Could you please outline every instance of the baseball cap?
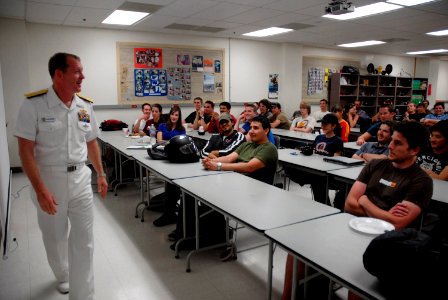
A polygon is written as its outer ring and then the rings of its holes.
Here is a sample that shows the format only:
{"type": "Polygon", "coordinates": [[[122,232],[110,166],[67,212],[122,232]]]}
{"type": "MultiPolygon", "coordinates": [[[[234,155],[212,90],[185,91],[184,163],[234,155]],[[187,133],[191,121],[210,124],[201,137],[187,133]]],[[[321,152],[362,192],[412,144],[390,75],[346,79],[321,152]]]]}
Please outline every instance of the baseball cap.
{"type": "Polygon", "coordinates": [[[332,113],[328,113],[324,115],[321,121],[322,124],[338,124],[338,119],[336,115],[332,113]]]}
{"type": "Polygon", "coordinates": [[[219,123],[221,123],[221,121],[230,121],[232,120],[230,115],[226,113],[224,113],[220,115],[219,119],[219,123]]]}

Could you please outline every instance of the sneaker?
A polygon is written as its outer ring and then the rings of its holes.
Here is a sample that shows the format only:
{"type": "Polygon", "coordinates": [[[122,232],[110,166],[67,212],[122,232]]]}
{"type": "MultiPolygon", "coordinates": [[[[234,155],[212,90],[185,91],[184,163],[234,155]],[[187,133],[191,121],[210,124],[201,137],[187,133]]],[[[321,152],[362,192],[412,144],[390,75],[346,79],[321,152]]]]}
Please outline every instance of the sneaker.
{"type": "Polygon", "coordinates": [[[66,281],[62,282],[59,282],[58,285],[57,290],[58,288],[58,290],[61,294],[65,294],[69,293],[69,283],[66,281]]]}
{"type": "Polygon", "coordinates": [[[165,214],[164,212],[164,214],[154,221],[153,220],[153,225],[157,227],[161,227],[172,224],[176,224],[177,222],[177,215],[173,214],[165,214]]]}

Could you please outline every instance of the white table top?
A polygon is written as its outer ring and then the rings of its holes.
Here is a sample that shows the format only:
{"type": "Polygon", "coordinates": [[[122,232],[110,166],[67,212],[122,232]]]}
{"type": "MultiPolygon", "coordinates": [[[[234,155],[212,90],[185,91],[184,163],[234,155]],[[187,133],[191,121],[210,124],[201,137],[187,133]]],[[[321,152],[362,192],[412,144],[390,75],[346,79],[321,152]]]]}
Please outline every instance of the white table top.
{"type": "Polygon", "coordinates": [[[167,160],[154,160],[148,155],[146,149],[145,151],[135,150],[134,153],[133,158],[139,163],[143,166],[158,174],[166,179],[171,181],[175,179],[202,176],[221,174],[222,172],[213,171],[205,170],[202,165],[201,162],[181,164],[177,163],[172,163],[167,160]]]}
{"type": "Polygon", "coordinates": [[[350,168],[350,167],[330,162],[326,162],[323,160],[324,156],[316,154],[310,156],[306,156],[301,153],[297,150],[289,149],[278,149],[278,158],[280,162],[284,162],[295,165],[301,167],[313,170],[322,172],[326,172],[332,170],[350,168]]]}
{"type": "Polygon", "coordinates": [[[351,228],[348,223],[354,216],[346,213],[342,213],[266,231],[265,234],[270,238],[290,251],[306,262],[317,268],[327,276],[352,290],[354,290],[369,298],[384,299],[378,290],[378,280],[364,269],[362,258],[364,252],[370,242],[375,236],[362,233],[356,231],[351,228]]]}
{"type": "Polygon", "coordinates": [[[271,128],[272,133],[280,137],[288,138],[298,140],[313,142],[315,140],[316,136],[315,134],[311,133],[307,133],[296,131],[289,130],[285,129],[271,128]]]}
{"type": "Polygon", "coordinates": [[[358,145],[357,146],[356,141],[352,141],[354,142],[347,142],[343,144],[344,149],[348,149],[355,150],[355,151],[360,149],[362,147],[358,145]]]}
{"type": "Polygon", "coordinates": [[[334,170],[328,171],[328,173],[337,177],[339,177],[345,181],[349,182],[350,181],[354,182],[357,178],[362,169],[363,169],[364,165],[360,166],[357,166],[349,168],[343,169],[334,170]]]}
{"type": "Polygon", "coordinates": [[[199,200],[207,203],[219,211],[243,222],[256,230],[261,231],[316,218],[337,213],[338,209],[306,199],[289,192],[238,173],[223,173],[219,175],[182,179],[172,181],[177,185],[194,196],[199,200]]]}
{"type": "Polygon", "coordinates": [[[127,149],[128,146],[133,145],[144,145],[140,143],[138,143],[139,139],[135,138],[127,137],[125,137],[122,131],[107,131],[105,132],[101,132],[99,139],[104,142],[108,144],[120,152],[129,157],[132,157],[135,150],[133,149],[127,149]]]}
{"type": "Polygon", "coordinates": [[[191,137],[207,141],[211,138],[212,134],[208,133],[210,132],[205,132],[205,134],[203,135],[199,135],[197,130],[189,130],[191,131],[186,131],[186,134],[191,137]]]}

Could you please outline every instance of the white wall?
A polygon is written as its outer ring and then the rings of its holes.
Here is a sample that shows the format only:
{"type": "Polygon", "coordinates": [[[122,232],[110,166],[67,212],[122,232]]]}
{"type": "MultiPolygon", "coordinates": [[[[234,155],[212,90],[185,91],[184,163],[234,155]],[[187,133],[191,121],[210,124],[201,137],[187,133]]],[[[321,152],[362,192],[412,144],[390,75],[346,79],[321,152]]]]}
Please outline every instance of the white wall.
{"type": "MultiPolygon", "coordinates": [[[[438,82],[437,89],[433,89],[433,93],[435,94],[434,99],[437,100],[448,101],[448,61],[440,61],[439,66],[438,78],[438,82]]],[[[445,108],[448,109],[448,107],[445,108]]]]}
{"type": "Polygon", "coordinates": [[[10,164],[8,150],[8,144],[3,141],[7,141],[6,124],[5,111],[3,91],[2,80],[1,67],[0,63],[0,140],[2,141],[0,144],[0,244],[0,252],[3,253],[3,238],[9,235],[5,232],[6,226],[5,227],[7,216],[7,205],[9,197],[10,169],[10,164]]]}
{"type": "MultiPolygon", "coordinates": [[[[17,144],[12,135],[17,112],[24,93],[50,86],[50,80],[47,69],[47,63],[50,56],[59,51],[71,52],[80,56],[85,69],[86,79],[83,84],[83,94],[93,98],[97,105],[117,103],[117,89],[116,42],[138,42],[156,44],[186,45],[225,49],[225,99],[234,102],[253,102],[267,97],[269,73],[279,73],[279,101],[283,106],[283,111],[288,115],[298,108],[302,88],[302,60],[304,56],[338,57],[355,59],[361,61],[361,65],[366,65],[371,61],[375,66],[391,64],[394,66],[393,75],[399,74],[401,68],[412,74],[414,70],[414,59],[406,57],[395,57],[308,47],[289,43],[272,43],[233,39],[199,37],[183,35],[174,35],[106,29],[94,29],[26,23],[22,21],[0,18],[0,59],[3,69],[3,82],[5,98],[6,118],[10,124],[8,128],[9,150],[12,166],[20,166],[17,154],[17,144]]],[[[111,109],[98,111],[99,120],[114,118],[129,122],[134,118],[134,111],[124,113],[122,110],[111,109]]],[[[428,63],[421,62],[422,69],[427,68],[428,63]]],[[[448,98],[442,94],[441,98],[448,98]]],[[[428,75],[418,74],[423,77],[428,75]]]]}

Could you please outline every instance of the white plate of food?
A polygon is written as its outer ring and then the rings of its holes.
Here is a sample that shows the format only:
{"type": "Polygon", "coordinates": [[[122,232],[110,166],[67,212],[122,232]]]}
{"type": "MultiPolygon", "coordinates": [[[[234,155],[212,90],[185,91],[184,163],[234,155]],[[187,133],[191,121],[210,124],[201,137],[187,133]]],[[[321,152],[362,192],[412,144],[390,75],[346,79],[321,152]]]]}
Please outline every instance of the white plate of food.
{"type": "Polygon", "coordinates": [[[129,138],[134,139],[138,139],[141,137],[138,135],[130,135],[129,138]]]}
{"type": "Polygon", "coordinates": [[[396,228],[392,224],[386,221],[379,219],[367,217],[357,217],[349,220],[349,226],[356,231],[368,234],[377,235],[382,234],[388,231],[394,230],[396,228]]]}

